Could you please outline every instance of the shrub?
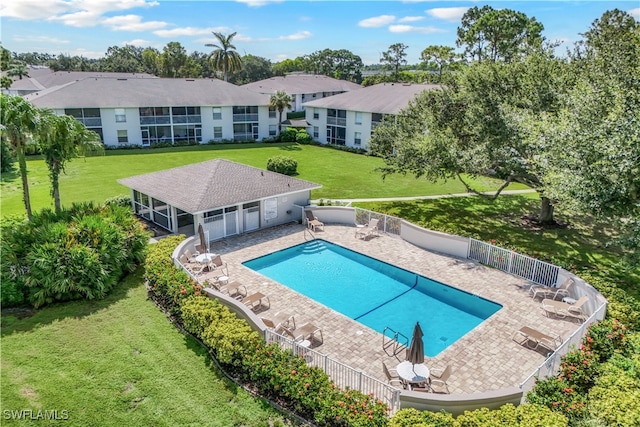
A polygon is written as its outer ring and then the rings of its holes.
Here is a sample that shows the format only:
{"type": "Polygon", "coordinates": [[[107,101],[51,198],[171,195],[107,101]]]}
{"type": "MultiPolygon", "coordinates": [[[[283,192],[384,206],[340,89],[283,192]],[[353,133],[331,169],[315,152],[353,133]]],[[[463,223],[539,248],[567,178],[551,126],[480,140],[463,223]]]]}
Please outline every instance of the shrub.
{"type": "Polygon", "coordinates": [[[296,133],[296,142],[300,143],[301,144],[306,144],[311,143],[312,139],[311,135],[308,134],[306,130],[302,130],[296,133]]]}
{"type": "Polygon", "coordinates": [[[44,210],[34,215],[31,221],[24,221],[2,229],[2,305],[18,304],[27,301],[36,307],[56,301],[64,301],[83,298],[91,299],[104,297],[124,274],[133,270],[144,258],[148,237],[142,225],[127,208],[114,205],[96,206],[90,203],[72,205],[69,209],[56,213],[50,210],[44,210]]]}
{"type": "Polygon", "coordinates": [[[286,129],[280,133],[279,137],[281,142],[295,142],[296,140],[297,133],[296,129],[288,128],[286,129]]]}
{"type": "Polygon", "coordinates": [[[556,413],[545,407],[540,405],[530,404],[515,406],[511,404],[507,404],[496,410],[491,410],[484,408],[472,411],[466,411],[456,419],[460,427],[508,426],[537,427],[564,427],[568,425],[568,419],[561,414],[556,413]]]}
{"type": "Polygon", "coordinates": [[[586,393],[593,385],[598,375],[598,368],[599,363],[597,357],[593,352],[589,351],[583,347],[577,350],[572,350],[563,356],[560,368],[559,378],[563,379],[568,383],[569,388],[580,393],[586,393]]]}
{"type": "Polygon", "coordinates": [[[0,171],[3,173],[11,171],[13,169],[15,160],[9,143],[5,137],[0,140],[0,171]]]}
{"type": "Polygon", "coordinates": [[[297,161],[289,157],[285,156],[275,156],[268,159],[267,164],[267,170],[291,176],[297,174],[297,161]]]}
{"type": "Polygon", "coordinates": [[[451,414],[444,412],[440,412],[420,411],[414,408],[408,408],[406,409],[402,409],[395,413],[389,423],[389,427],[458,427],[459,423],[455,420],[451,414]]]}
{"type": "Polygon", "coordinates": [[[619,426],[640,426],[640,357],[636,354],[630,358],[626,358],[620,355],[614,355],[611,360],[602,366],[602,373],[589,393],[589,405],[590,415],[604,425],[619,426]]]}
{"type": "Polygon", "coordinates": [[[118,195],[105,200],[104,204],[107,205],[113,205],[113,204],[124,207],[131,207],[131,197],[128,195],[118,195]]]}
{"type": "Polygon", "coordinates": [[[537,381],[535,386],[527,395],[526,399],[528,403],[545,406],[551,410],[562,414],[570,420],[578,420],[584,418],[586,411],[586,399],[584,395],[576,392],[567,381],[559,377],[551,377],[546,379],[537,381]]]}
{"type": "Polygon", "coordinates": [[[615,352],[624,348],[624,340],[627,330],[625,326],[620,323],[617,319],[605,319],[591,324],[582,341],[585,350],[593,353],[598,362],[603,362],[609,359],[615,352]]]}

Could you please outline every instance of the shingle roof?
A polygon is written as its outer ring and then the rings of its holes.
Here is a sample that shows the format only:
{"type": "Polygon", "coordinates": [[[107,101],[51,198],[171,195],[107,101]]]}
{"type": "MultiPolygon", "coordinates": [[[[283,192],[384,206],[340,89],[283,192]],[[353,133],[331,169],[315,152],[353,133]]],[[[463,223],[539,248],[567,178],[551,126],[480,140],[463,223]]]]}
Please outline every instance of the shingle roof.
{"type": "Polygon", "coordinates": [[[11,87],[12,90],[38,90],[63,85],[75,81],[84,79],[90,77],[123,78],[156,78],[155,76],[145,73],[104,72],[97,72],[91,71],[87,72],[71,71],[59,71],[55,72],[48,68],[36,68],[30,67],[28,70],[29,77],[23,77],[23,79],[14,78],[14,81],[11,87]]]}
{"type": "Polygon", "coordinates": [[[45,108],[106,108],[160,106],[225,106],[248,105],[269,105],[269,96],[255,93],[229,83],[214,79],[177,79],[155,78],[118,79],[110,78],[86,78],[75,82],[27,95],[24,97],[38,107],[45,108]]]}
{"type": "Polygon", "coordinates": [[[121,179],[117,181],[128,187],[141,192],[190,213],[202,212],[233,205],[296,192],[320,188],[321,185],[277,173],[222,159],[208,161],[146,174],[121,179]]]}
{"type": "Polygon", "coordinates": [[[440,85],[425,84],[381,83],[380,84],[308,102],[305,104],[306,108],[316,107],[325,108],[332,108],[345,110],[391,114],[397,114],[402,109],[408,106],[409,102],[419,93],[426,90],[432,90],[440,88],[440,85]]]}
{"type": "Polygon", "coordinates": [[[283,90],[291,95],[296,94],[300,94],[326,92],[339,92],[356,90],[363,87],[355,83],[343,80],[339,80],[323,75],[297,74],[292,74],[285,76],[278,76],[246,84],[240,87],[246,88],[257,93],[273,94],[278,90],[283,90]]]}

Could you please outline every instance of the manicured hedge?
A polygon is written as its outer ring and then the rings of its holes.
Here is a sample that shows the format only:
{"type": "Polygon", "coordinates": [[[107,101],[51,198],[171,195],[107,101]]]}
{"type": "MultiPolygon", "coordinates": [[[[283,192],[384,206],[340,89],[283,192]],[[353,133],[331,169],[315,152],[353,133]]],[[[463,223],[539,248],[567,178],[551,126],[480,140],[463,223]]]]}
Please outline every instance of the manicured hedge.
{"type": "Polygon", "coordinates": [[[267,170],[291,176],[297,174],[297,162],[295,159],[285,156],[275,156],[268,159],[267,164],[267,170]]]}
{"type": "Polygon", "coordinates": [[[48,210],[35,213],[30,221],[13,219],[3,220],[1,236],[2,255],[1,283],[2,305],[7,306],[29,303],[36,307],[53,302],[104,297],[121,278],[143,261],[149,237],[143,226],[131,212],[130,208],[112,204],[97,206],[91,203],[76,204],[58,213],[48,210]]]}
{"type": "Polygon", "coordinates": [[[355,390],[342,390],[335,386],[321,369],[309,366],[303,358],[275,345],[267,346],[258,333],[250,328],[247,322],[239,318],[217,300],[203,296],[202,288],[187,275],[176,267],[171,260],[171,253],[185,236],[172,236],[161,240],[150,249],[145,268],[145,276],[151,297],[166,310],[172,313],[185,329],[197,337],[212,350],[217,359],[227,372],[233,374],[263,395],[321,426],[387,426],[387,404],[355,390]]]}

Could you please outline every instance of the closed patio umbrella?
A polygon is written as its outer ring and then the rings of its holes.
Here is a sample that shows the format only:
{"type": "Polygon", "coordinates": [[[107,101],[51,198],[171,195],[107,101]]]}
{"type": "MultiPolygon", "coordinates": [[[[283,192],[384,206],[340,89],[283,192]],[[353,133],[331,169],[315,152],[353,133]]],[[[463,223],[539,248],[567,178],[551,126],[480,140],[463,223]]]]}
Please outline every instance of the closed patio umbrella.
{"type": "Polygon", "coordinates": [[[206,241],[205,234],[203,229],[202,224],[199,224],[198,231],[199,236],[201,245],[204,249],[205,252],[208,252],[208,242],[206,241]]]}
{"type": "Polygon", "coordinates": [[[406,360],[410,362],[414,365],[424,363],[424,351],[423,336],[423,332],[418,322],[416,322],[414,329],[412,338],[410,346],[407,352],[407,356],[406,360]]]}

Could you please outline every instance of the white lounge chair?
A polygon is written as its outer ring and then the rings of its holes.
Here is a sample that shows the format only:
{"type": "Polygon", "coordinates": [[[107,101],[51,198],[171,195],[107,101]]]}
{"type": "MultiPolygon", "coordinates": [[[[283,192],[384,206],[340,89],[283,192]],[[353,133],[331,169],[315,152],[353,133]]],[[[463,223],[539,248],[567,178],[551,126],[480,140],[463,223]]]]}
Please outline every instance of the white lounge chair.
{"type": "Polygon", "coordinates": [[[540,285],[534,285],[530,287],[529,291],[531,295],[534,299],[538,297],[552,299],[561,299],[570,296],[570,288],[574,285],[574,281],[572,278],[568,278],[557,288],[548,286],[540,285]]]}
{"type": "Polygon", "coordinates": [[[567,318],[567,317],[581,321],[586,320],[587,316],[582,307],[588,300],[588,296],[585,295],[578,300],[573,304],[568,303],[551,299],[542,299],[541,305],[547,316],[551,314],[560,318],[567,318]]]}

